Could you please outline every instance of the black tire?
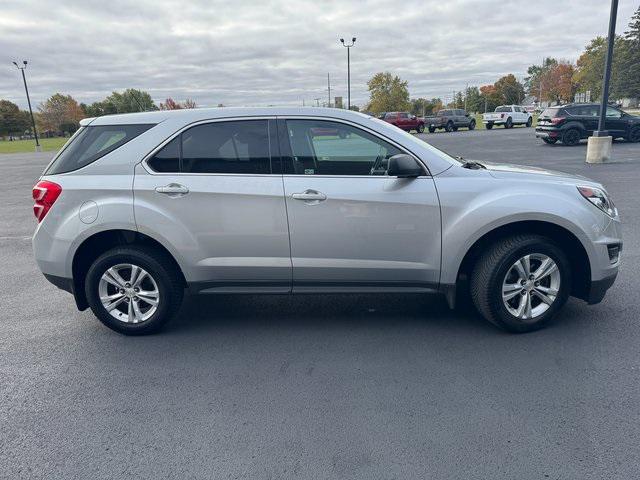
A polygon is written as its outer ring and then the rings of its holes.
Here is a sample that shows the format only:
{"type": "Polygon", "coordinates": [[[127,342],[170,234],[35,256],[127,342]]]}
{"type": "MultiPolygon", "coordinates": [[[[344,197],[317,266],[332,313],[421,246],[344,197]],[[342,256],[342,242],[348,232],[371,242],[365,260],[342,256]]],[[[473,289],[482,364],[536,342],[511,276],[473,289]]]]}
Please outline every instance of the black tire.
{"type": "Polygon", "coordinates": [[[504,125],[504,128],[507,129],[513,128],[513,122],[511,117],[508,117],[504,125]]]}
{"type": "Polygon", "coordinates": [[[453,129],[454,132],[458,131],[458,127],[456,126],[454,126],[453,129]]]}
{"type": "Polygon", "coordinates": [[[575,128],[568,128],[563,134],[562,139],[562,143],[567,146],[572,146],[577,145],[580,141],[581,135],[579,130],[575,128]]]}
{"type": "Polygon", "coordinates": [[[428,129],[429,133],[434,133],[436,129],[435,127],[429,127],[428,129]]]}
{"type": "Polygon", "coordinates": [[[485,127],[487,130],[491,130],[493,127],[493,123],[487,123],[485,127]]]}
{"type": "Polygon", "coordinates": [[[522,333],[537,330],[548,324],[565,303],[571,290],[571,269],[565,253],[546,237],[535,235],[523,234],[510,237],[497,242],[491,247],[477,260],[471,276],[470,291],[473,302],[480,314],[487,320],[499,327],[513,333],[522,333]],[[555,299],[548,309],[537,317],[525,321],[510,313],[504,304],[502,297],[502,289],[503,281],[516,261],[523,256],[536,253],[548,256],[557,264],[560,277],[559,290],[555,299]]]}
{"type": "Polygon", "coordinates": [[[476,126],[476,124],[475,120],[472,120],[469,125],[468,128],[470,130],[474,130],[476,126]]]}
{"type": "Polygon", "coordinates": [[[419,124],[416,130],[418,134],[419,133],[423,133],[425,129],[425,128],[424,124],[419,124]]]}
{"type": "MultiPolygon", "coordinates": [[[[163,252],[152,248],[124,247],[118,247],[104,253],[95,260],[89,269],[85,281],[85,295],[94,314],[104,325],[117,332],[127,335],[141,335],[154,333],[160,330],[178,311],[183,299],[184,289],[181,274],[174,265],[174,261],[163,252]],[[135,265],[147,271],[157,284],[159,295],[157,310],[147,319],[138,323],[127,323],[113,317],[102,304],[99,293],[99,283],[102,276],[107,270],[115,265],[125,263],[135,265]]],[[[127,300],[126,305],[134,300],[127,300]]]]}
{"type": "Polygon", "coordinates": [[[445,127],[445,131],[450,132],[452,132],[454,128],[453,122],[449,121],[446,125],[445,127]]]}
{"type": "Polygon", "coordinates": [[[531,127],[532,125],[532,117],[529,117],[526,123],[526,127],[531,127]]]}
{"type": "Polygon", "coordinates": [[[635,126],[631,129],[627,138],[627,141],[635,143],[640,142],[640,125],[636,126],[635,126]]]}
{"type": "Polygon", "coordinates": [[[554,144],[559,140],[556,138],[542,138],[543,141],[547,144],[554,144]]]}

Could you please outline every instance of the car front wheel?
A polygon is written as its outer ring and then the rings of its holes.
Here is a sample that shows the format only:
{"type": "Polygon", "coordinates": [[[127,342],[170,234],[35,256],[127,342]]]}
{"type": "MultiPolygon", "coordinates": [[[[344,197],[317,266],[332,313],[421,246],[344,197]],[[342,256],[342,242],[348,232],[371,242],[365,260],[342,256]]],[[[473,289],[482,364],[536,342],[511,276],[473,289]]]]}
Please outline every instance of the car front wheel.
{"type": "Polygon", "coordinates": [[[125,335],[138,335],[154,333],[164,326],[177,312],[182,301],[184,290],[180,275],[174,265],[173,261],[160,251],[131,247],[119,247],[108,251],[96,259],[88,270],[85,283],[85,291],[88,302],[95,316],[109,328],[125,335]]]}
{"type": "Polygon", "coordinates": [[[485,127],[487,130],[491,130],[493,127],[493,123],[487,123],[485,127]]]}
{"type": "Polygon", "coordinates": [[[416,128],[417,133],[423,133],[425,129],[425,128],[423,124],[419,124],[421,125],[418,125],[417,130],[416,128]]]}
{"type": "Polygon", "coordinates": [[[474,130],[476,126],[476,124],[475,120],[472,120],[469,125],[468,129],[470,130],[474,130]]]}
{"type": "Polygon", "coordinates": [[[498,242],[490,248],[478,259],[471,277],[471,295],[475,306],[483,317],[498,326],[510,332],[521,333],[532,331],[544,327],[564,305],[571,289],[571,270],[565,253],[557,246],[546,238],[538,235],[517,235],[498,242]]]}

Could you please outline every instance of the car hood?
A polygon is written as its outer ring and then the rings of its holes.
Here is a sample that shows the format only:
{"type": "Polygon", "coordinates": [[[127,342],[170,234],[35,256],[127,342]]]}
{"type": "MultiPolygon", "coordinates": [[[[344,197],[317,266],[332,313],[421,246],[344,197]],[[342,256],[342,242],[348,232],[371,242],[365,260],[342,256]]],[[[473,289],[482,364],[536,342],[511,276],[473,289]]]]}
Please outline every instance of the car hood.
{"type": "Polygon", "coordinates": [[[557,171],[549,170],[537,167],[509,164],[503,164],[483,161],[479,163],[482,163],[493,177],[505,179],[517,177],[520,178],[524,175],[532,177],[532,179],[541,180],[546,178],[552,181],[598,185],[598,183],[586,177],[579,175],[575,175],[557,171]]]}

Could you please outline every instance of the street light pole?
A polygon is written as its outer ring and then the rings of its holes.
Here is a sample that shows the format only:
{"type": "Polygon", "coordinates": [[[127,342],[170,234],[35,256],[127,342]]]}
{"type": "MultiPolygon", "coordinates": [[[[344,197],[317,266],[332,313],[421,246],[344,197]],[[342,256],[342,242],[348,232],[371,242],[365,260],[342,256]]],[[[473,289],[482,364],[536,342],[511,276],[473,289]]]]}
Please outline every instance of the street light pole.
{"type": "Polygon", "coordinates": [[[330,79],[330,75],[331,74],[327,73],[327,77],[328,93],[328,102],[327,107],[330,108],[331,106],[331,88],[330,79]]]}
{"type": "Polygon", "coordinates": [[[41,147],[39,143],[36,127],[34,116],[32,110],[26,79],[24,70],[26,69],[28,61],[24,60],[21,68],[17,62],[13,61],[13,63],[21,72],[25,89],[31,119],[33,130],[36,146],[36,151],[41,151],[41,147]]]}
{"type": "Polygon", "coordinates": [[[356,39],[356,37],[352,37],[351,43],[350,44],[346,44],[343,38],[340,38],[340,42],[341,42],[343,46],[347,48],[347,53],[348,87],[348,97],[347,102],[348,110],[350,110],[350,49],[354,46],[356,39]]]}
{"type": "Polygon", "coordinates": [[[611,73],[611,68],[613,57],[613,51],[615,39],[615,29],[617,14],[618,0],[612,0],[609,23],[608,38],[608,44],[605,62],[605,68],[603,78],[603,85],[600,112],[598,126],[598,130],[594,132],[594,136],[599,137],[604,137],[608,136],[608,132],[606,130],[605,117],[606,119],[606,110],[608,103],[609,86],[611,73]]]}

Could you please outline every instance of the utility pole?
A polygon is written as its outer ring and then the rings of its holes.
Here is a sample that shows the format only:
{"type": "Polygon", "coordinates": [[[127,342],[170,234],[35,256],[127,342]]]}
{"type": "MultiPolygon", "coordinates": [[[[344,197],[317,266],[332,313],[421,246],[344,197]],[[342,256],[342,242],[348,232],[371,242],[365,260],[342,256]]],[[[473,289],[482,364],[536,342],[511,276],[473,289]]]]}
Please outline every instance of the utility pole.
{"type": "Polygon", "coordinates": [[[588,140],[586,163],[602,163],[610,159],[612,146],[612,138],[606,128],[606,116],[608,104],[609,88],[615,38],[615,28],[617,16],[618,0],[611,0],[611,6],[607,41],[608,41],[603,78],[603,85],[598,124],[598,128],[588,140]]]}
{"type": "Polygon", "coordinates": [[[467,110],[467,102],[468,92],[469,86],[467,81],[465,92],[464,103],[464,107],[466,113],[467,110]]]}
{"type": "Polygon", "coordinates": [[[350,110],[350,49],[354,46],[356,39],[356,37],[352,37],[351,43],[349,44],[345,44],[345,42],[343,38],[340,39],[340,43],[341,42],[343,46],[347,48],[347,59],[348,87],[348,100],[347,102],[348,110],[350,110]]]}
{"type": "Polygon", "coordinates": [[[603,86],[598,126],[598,130],[594,132],[594,136],[599,137],[604,137],[608,136],[605,123],[606,111],[608,103],[609,87],[611,72],[611,66],[613,58],[613,51],[615,39],[615,29],[617,14],[618,0],[612,0],[611,5],[608,36],[608,44],[605,62],[605,66],[603,78],[603,86]]]}
{"type": "Polygon", "coordinates": [[[41,151],[41,145],[40,147],[34,116],[32,110],[27,84],[25,75],[25,71],[28,62],[25,60],[23,61],[23,65],[21,68],[14,60],[13,63],[21,72],[25,89],[31,121],[36,145],[35,148],[37,152],[41,151]]]}
{"type": "Polygon", "coordinates": [[[327,73],[327,77],[328,93],[328,103],[327,105],[330,109],[331,105],[331,88],[330,79],[330,75],[331,74],[327,73]]]}
{"type": "Polygon", "coordinates": [[[318,107],[320,106],[319,102],[321,98],[316,98],[314,99],[316,102],[316,106],[318,107]]]}

